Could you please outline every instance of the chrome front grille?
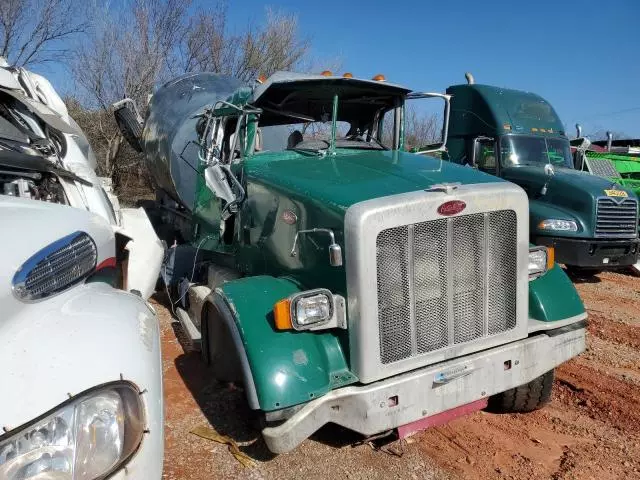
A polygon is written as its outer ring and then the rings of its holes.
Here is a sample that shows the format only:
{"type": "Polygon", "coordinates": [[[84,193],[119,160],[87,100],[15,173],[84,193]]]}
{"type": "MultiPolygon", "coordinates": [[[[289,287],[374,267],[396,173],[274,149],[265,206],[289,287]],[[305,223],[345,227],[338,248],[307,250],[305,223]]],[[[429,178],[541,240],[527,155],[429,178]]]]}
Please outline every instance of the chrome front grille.
{"type": "Polygon", "coordinates": [[[97,259],[97,249],[91,237],[83,232],[76,232],[53,243],[41,250],[24,263],[14,277],[14,291],[17,297],[25,301],[32,301],[44,298],[64,290],[83,279],[95,268],[97,259]]]}
{"type": "Polygon", "coordinates": [[[475,341],[513,329],[516,325],[517,261],[517,228],[515,211],[502,210],[423,222],[381,230],[376,243],[377,267],[377,297],[381,363],[386,364],[449,347],[475,341]]]}
{"type": "Polygon", "coordinates": [[[638,205],[636,199],[628,198],[622,198],[618,201],[612,197],[603,197],[598,199],[597,204],[596,223],[595,236],[604,237],[621,237],[626,238],[633,237],[637,234],[638,224],[638,205]]]}

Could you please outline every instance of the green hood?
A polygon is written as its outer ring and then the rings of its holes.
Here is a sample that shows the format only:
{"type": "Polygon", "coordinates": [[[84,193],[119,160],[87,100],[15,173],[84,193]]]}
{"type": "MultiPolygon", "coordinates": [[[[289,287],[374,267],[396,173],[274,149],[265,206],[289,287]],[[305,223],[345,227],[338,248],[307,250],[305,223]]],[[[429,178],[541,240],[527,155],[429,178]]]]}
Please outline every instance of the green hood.
{"type": "Polygon", "coordinates": [[[544,201],[548,203],[574,205],[576,209],[587,204],[591,205],[594,199],[606,195],[605,190],[614,189],[623,189],[632,197],[636,196],[631,190],[620,187],[610,180],[584,172],[565,168],[555,168],[555,173],[549,181],[546,195],[541,196],[540,191],[549,177],[545,174],[543,166],[518,166],[520,167],[505,168],[502,175],[505,179],[513,182],[524,188],[530,198],[544,201]]]}
{"type": "Polygon", "coordinates": [[[338,151],[336,155],[321,157],[298,154],[294,152],[272,154],[268,153],[257,155],[247,161],[246,168],[250,178],[294,195],[303,197],[339,210],[344,211],[352,204],[373,198],[425,189],[435,184],[450,182],[457,182],[465,184],[496,182],[501,180],[468,167],[464,167],[430,157],[397,151],[338,151]]]}
{"type": "Polygon", "coordinates": [[[618,185],[609,180],[580,171],[564,168],[555,168],[555,173],[550,179],[544,172],[544,166],[521,166],[502,169],[503,178],[519,185],[526,191],[530,201],[530,223],[531,233],[548,234],[548,232],[537,231],[537,226],[540,221],[549,218],[556,218],[577,221],[580,226],[579,232],[562,232],[562,236],[591,238],[594,234],[597,199],[606,196],[605,190],[625,190],[630,198],[635,198],[633,191],[618,185]],[[541,196],[541,190],[548,179],[547,193],[541,196]]]}

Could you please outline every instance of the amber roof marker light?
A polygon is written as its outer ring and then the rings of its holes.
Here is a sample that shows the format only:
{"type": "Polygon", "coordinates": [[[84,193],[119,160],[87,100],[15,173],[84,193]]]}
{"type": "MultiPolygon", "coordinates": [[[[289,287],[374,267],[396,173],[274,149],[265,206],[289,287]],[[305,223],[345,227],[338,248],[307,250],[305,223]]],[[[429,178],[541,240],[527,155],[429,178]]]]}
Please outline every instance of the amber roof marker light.
{"type": "Polygon", "coordinates": [[[327,77],[333,76],[333,74],[332,72],[328,70],[325,70],[319,75],[327,77]]]}
{"type": "Polygon", "coordinates": [[[263,74],[262,74],[258,76],[257,81],[258,83],[263,84],[266,80],[267,79],[265,75],[263,74]]]}
{"type": "Polygon", "coordinates": [[[344,79],[345,78],[353,78],[353,74],[349,72],[347,72],[342,75],[344,79]]]}
{"type": "Polygon", "coordinates": [[[378,74],[371,78],[373,79],[371,80],[383,82],[386,81],[386,77],[385,76],[381,74],[378,74]]]}

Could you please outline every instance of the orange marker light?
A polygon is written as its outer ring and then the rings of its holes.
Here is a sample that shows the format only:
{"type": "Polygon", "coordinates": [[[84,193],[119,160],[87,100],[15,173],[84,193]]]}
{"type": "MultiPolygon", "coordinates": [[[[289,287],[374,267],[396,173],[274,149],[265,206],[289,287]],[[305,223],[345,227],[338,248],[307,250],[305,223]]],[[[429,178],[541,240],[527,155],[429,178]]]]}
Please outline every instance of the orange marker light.
{"type": "Polygon", "coordinates": [[[343,74],[343,77],[346,78],[353,78],[353,74],[349,72],[347,72],[343,74]]]}
{"type": "Polygon", "coordinates": [[[547,270],[551,270],[553,268],[555,260],[555,252],[554,247],[547,247],[547,270]]]}
{"type": "Polygon", "coordinates": [[[321,76],[330,77],[328,76],[333,76],[333,73],[331,71],[327,70],[326,70],[321,73],[321,76]]]}
{"type": "Polygon", "coordinates": [[[274,318],[275,322],[275,326],[277,330],[289,330],[293,328],[292,325],[290,313],[291,303],[288,298],[279,301],[274,305],[273,310],[274,318]]]}
{"type": "Polygon", "coordinates": [[[376,74],[372,79],[372,80],[377,81],[382,81],[380,82],[386,81],[386,80],[385,76],[381,74],[376,74]]]}
{"type": "Polygon", "coordinates": [[[264,75],[259,75],[259,77],[257,79],[258,83],[263,84],[266,80],[266,76],[264,75]]]}

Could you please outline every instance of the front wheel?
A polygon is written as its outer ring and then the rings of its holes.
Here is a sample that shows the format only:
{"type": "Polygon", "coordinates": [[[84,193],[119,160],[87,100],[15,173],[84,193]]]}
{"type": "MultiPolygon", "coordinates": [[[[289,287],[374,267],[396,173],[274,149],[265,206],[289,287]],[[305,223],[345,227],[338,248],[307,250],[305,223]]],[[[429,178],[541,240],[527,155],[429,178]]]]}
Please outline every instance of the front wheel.
{"type": "Polygon", "coordinates": [[[551,396],[554,377],[554,370],[549,371],[526,384],[492,396],[489,400],[489,410],[498,413],[524,413],[533,411],[541,408],[551,400],[551,396]]]}
{"type": "Polygon", "coordinates": [[[222,382],[227,382],[242,383],[242,372],[240,358],[235,345],[230,331],[221,314],[215,305],[210,305],[203,316],[201,353],[204,361],[211,367],[215,379],[222,382]]]}

